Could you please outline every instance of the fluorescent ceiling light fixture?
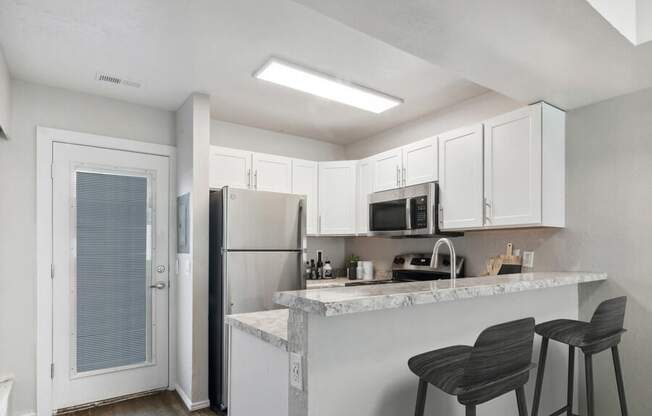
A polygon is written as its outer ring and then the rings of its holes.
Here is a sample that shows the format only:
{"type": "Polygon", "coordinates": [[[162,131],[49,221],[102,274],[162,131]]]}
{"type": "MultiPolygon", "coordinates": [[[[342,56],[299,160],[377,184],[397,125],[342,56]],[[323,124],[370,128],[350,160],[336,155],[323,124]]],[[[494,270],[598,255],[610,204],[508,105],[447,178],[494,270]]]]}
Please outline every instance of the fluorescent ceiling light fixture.
{"type": "Polygon", "coordinates": [[[256,78],[341,103],[378,114],[390,109],[402,103],[403,100],[360,86],[343,81],[331,76],[272,58],[267,62],[254,74],[256,78]]]}

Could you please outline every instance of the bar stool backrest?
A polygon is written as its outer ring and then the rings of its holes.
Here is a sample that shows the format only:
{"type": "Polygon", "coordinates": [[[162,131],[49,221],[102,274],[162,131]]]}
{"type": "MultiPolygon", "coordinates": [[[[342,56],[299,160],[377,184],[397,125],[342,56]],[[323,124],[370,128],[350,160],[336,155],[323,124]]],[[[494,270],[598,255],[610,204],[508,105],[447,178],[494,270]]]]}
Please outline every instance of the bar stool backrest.
{"type": "Polygon", "coordinates": [[[597,341],[620,334],[624,331],[623,327],[626,307],[627,297],[623,296],[606,300],[599,305],[594,313],[590,322],[590,326],[585,338],[587,342],[597,341]]]}
{"type": "Polygon", "coordinates": [[[466,389],[507,378],[513,375],[522,375],[528,373],[531,367],[535,322],[534,318],[526,318],[489,327],[482,332],[477,339],[465,368],[462,384],[466,389]]]}

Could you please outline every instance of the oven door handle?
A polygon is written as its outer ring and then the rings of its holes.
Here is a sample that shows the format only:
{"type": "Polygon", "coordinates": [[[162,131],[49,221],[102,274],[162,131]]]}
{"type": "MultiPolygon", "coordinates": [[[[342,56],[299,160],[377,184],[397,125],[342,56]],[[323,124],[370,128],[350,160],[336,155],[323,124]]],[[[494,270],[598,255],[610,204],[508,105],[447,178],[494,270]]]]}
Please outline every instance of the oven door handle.
{"type": "Polygon", "coordinates": [[[410,230],[412,229],[411,218],[411,198],[406,198],[405,200],[406,208],[405,206],[406,220],[406,230],[410,230]]]}

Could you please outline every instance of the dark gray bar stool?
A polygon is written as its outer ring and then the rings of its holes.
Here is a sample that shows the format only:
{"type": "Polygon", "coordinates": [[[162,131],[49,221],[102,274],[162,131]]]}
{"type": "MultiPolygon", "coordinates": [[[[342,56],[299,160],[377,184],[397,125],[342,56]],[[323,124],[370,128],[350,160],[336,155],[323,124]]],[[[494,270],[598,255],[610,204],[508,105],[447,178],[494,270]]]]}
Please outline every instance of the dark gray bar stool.
{"type": "Polygon", "coordinates": [[[453,346],[420,354],[409,359],[408,364],[411,371],[419,377],[415,416],[424,415],[427,388],[429,383],[449,394],[457,396],[458,401],[466,407],[466,416],[476,416],[476,406],[511,391],[516,391],[519,416],[528,416],[524,390],[524,386],[528,381],[530,370],[537,365],[531,363],[535,322],[532,317],[493,326],[483,331],[477,339],[474,346],[453,346]]]}
{"type": "Polygon", "coordinates": [[[564,414],[572,416],[573,396],[575,348],[579,348],[584,352],[585,364],[588,416],[594,416],[594,401],[592,355],[611,348],[613,359],[622,416],[628,415],[622,373],[620,364],[618,348],[622,334],[626,331],[623,327],[626,304],[626,296],[603,301],[598,307],[589,323],[580,321],[561,319],[542,323],[536,326],[536,332],[543,337],[541,347],[533,406],[532,416],[537,416],[539,407],[544,372],[548,346],[550,339],[569,345],[567,404],[550,416],[556,416],[564,414]]]}

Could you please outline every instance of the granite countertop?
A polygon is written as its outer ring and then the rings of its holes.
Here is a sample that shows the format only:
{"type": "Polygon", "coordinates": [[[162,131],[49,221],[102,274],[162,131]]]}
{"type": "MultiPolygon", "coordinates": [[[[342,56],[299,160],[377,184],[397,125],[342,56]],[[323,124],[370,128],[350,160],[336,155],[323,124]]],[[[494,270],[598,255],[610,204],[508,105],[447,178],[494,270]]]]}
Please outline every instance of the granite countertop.
{"type": "Polygon", "coordinates": [[[573,272],[546,272],[544,273],[528,273],[497,276],[458,278],[455,287],[451,287],[451,280],[446,280],[346,287],[329,288],[317,290],[308,290],[277,292],[274,296],[274,301],[278,304],[324,316],[333,316],[370,311],[405,307],[417,305],[504,294],[605,280],[607,273],[573,272]]]}
{"type": "Polygon", "coordinates": [[[288,347],[287,325],[289,312],[288,309],[279,309],[277,310],[261,311],[257,312],[229,315],[225,317],[226,324],[239,329],[277,347],[287,351],[288,347]]]}

